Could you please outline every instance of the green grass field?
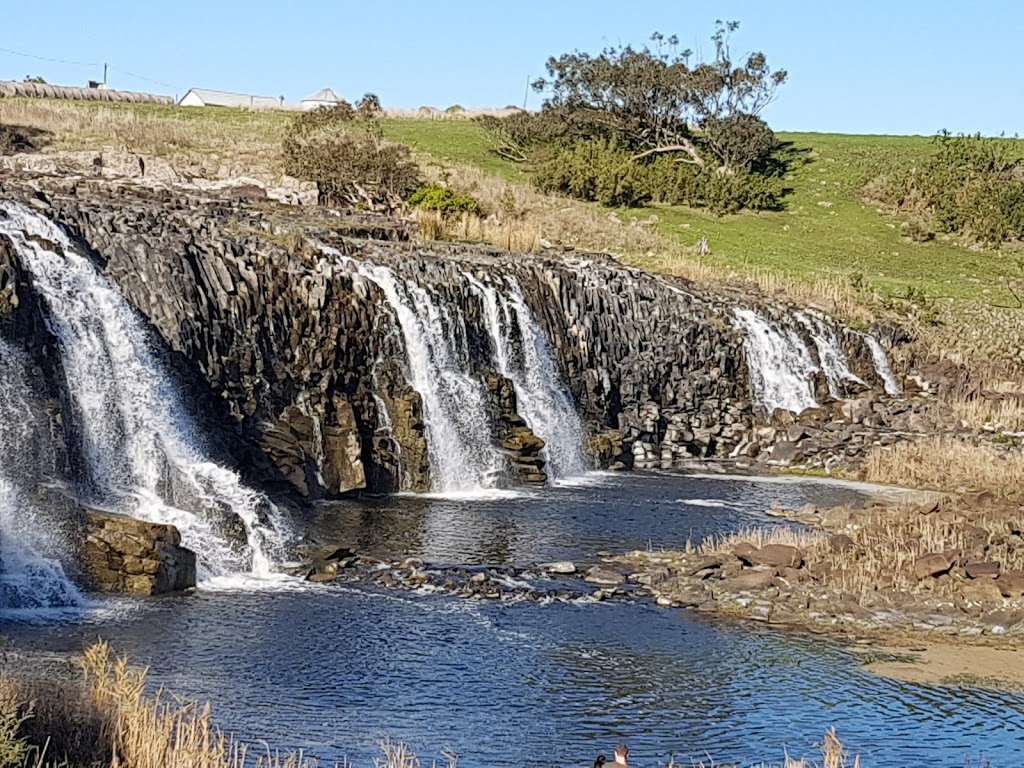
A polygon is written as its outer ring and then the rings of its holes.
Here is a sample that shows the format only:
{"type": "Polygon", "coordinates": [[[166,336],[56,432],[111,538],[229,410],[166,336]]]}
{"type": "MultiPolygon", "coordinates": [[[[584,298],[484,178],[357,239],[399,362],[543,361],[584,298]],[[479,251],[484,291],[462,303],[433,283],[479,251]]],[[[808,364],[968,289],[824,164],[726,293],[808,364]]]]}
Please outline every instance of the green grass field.
{"type": "MultiPolygon", "coordinates": [[[[778,271],[797,278],[826,277],[862,281],[887,294],[900,296],[922,292],[930,298],[977,299],[997,303],[1014,301],[1005,288],[1004,276],[1021,273],[1013,254],[967,248],[941,238],[928,243],[915,243],[900,235],[900,218],[888,216],[861,202],[861,190],[866,181],[895,162],[905,162],[928,156],[934,143],[931,137],[857,136],[830,134],[794,133],[779,136],[791,145],[795,156],[788,183],[792,191],[786,196],[784,211],[719,217],[694,209],[661,206],[618,211],[621,218],[659,216],[659,232],[693,245],[706,236],[712,250],[707,262],[729,268],[756,267],[778,271]]],[[[408,144],[442,163],[467,163],[515,181],[528,181],[523,168],[490,153],[488,137],[473,123],[466,121],[389,120],[385,129],[388,137],[408,144]]]]}

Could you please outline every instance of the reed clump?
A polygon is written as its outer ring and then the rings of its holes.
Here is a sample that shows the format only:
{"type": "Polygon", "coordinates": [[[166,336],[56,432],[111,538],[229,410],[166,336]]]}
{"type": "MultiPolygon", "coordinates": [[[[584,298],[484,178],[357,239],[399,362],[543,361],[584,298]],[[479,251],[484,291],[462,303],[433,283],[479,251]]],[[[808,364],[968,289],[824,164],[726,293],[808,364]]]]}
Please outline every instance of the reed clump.
{"type": "MultiPolygon", "coordinates": [[[[913,442],[900,442],[890,446],[876,446],[869,452],[863,467],[863,479],[869,482],[952,491],[963,489],[989,490],[1000,496],[1009,497],[1019,496],[1024,488],[1024,450],[1010,446],[1004,449],[987,442],[980,443],[954,436],[929,436],[913,442]]],[[[1002,417],[1018,424],[1021,415],[1015,407],[1002,417]]],[[[975,407],[961,404],[960,410],[965,416],[965,409],[975,407]]],[[[971,414],[972,418],[979,418],[977,414],[971,414]]]]}
{"type": "Polygon", "coordinates": [[[979,503],[972,509],[967,509],[971,504],[948,501],[940,505],[905,505],[874,507],[858,510],[841,507],[814,513],[808,520],[796,514],[795,519],[811,524],[814,528],[767,527],[749,528],[729,535],[708,537],[701,542],[688,544],[683,555],[691,557],[717,557],[731,562],[740,545],[751,545],[759,549],[769,545],[783,545],[799,549],[804,566],[789,575],[802,583],[822,585],[836,592],[862,596],[881,591],[911,593],[925,585],[930,594],[952,594],[966,582],[956,564],[982,560],[999,563],[1001,572],[1024,571],[1024,551],[1010,531],[1018,524],[1016,506],[993,498],[990,504],[979,503]],[[919,559],[934,553],[950,553],[952,578],[942,580],[922,579],[915,567],[919,559]],[[833,534],[843,534],[842,545],[837,545],[833,534]]]}

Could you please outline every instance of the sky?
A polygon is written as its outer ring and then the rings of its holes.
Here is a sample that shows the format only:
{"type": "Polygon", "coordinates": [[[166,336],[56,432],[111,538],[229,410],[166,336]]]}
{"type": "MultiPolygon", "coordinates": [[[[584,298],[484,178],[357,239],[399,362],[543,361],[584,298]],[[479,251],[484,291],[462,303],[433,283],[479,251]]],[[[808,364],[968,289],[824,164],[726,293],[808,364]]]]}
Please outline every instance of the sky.
{"type": "Polygon", "coordinates": [[[351,101],[368,91],[377,93],[386,107],[464,107],[540,106],[541,96],[526,92],[526,82],[543,74],[547,57],[574,50],[595,52],[608,45],[644,44],[654,31],[678,35],[684,46],[708,52],[716,19],[741,21],[733,43],[735,52],[762,50],[773,67],[787,69],[790,79],[763,115],[775,130],[881,134],[932,134],[941,129],[990,135],[1024,133],[1024,3],[1019,0],[862,0],[852,3],[818,0],[695,2],[688,0],[369,0],[294,0],[288,3],[259,0],[177,0],[170,2],[95,0],[0,0],[0,80],[40,76],[53,83],[78,86],[102,77],[104,62],[109,63],[109,87],[181,96],[193,86],[298,100],[327,85],[351,101]]]}

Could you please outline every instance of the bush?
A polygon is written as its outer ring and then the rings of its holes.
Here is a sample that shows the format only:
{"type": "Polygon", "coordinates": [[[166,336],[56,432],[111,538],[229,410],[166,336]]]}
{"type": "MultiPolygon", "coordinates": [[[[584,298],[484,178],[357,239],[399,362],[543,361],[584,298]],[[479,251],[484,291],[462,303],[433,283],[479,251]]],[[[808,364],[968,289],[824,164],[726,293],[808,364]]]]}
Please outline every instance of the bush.
{"type": "Polygon", "coordinates": [[[436,211],[445,216],[456,214],[467,213],[482,215],[482,208],[478,201],[471,196],[457,194],[452,188],[436,184],[429,184],[421,187],[413,193],[407,202],[412,207],[430,211],[436,211]]]}
{"type": "Polygon", "coordinates": [[[582,141],[562,150],[551,160],[540,167],[535,180],[543,191],[560,193],[584,200],[598,202],[606,206],[627,207],[637,206],[649,200],[650,196],[644,166],[632,160],[631,154],[604,140],[582,141]]]}
{"type": "Polygon", "coordinates": [[[713,167],[681,163],[672,157],[658,156],[637,160],[629,153],[604,140],[577,143],[561,150],[538,170],[535,181],[543,191],[559,193],[609,206],[630,207],[642,205],[649,202],[707,208],[719,215],[743,210],[776,210],[780,207],[783,190],[780,179],[740,169],[729,173],[713,167]]]}
{"type": "Polygon", "coordinates": [[[375,118],[369,116],[368,108],[358,112],[346,103],[330,107],[323,107],[299,115],[287,130],[282,146],[286,173],[317,184],[320,204],[368,207],[375,210],[394,210],[420,186],[419,169],[412,159],[411,149],[407,146],[384,141],[375,118]]]}
{"type": "MultiPolygon", "coordinates": [[[[896,168],[869,181],[864,190],[865,196],[897,210],[915,214],[932,223],[935,231],[959,235],[992,245],[1024,240],[1024,165],[1014,145],[1007,141],[976,136],[952,136],[944,132],[936,138],[936,152],[918,167],[896,168]]],[[[915,223],[908,223],[908,234],[913,240],[926,233],[915,223]]]]}

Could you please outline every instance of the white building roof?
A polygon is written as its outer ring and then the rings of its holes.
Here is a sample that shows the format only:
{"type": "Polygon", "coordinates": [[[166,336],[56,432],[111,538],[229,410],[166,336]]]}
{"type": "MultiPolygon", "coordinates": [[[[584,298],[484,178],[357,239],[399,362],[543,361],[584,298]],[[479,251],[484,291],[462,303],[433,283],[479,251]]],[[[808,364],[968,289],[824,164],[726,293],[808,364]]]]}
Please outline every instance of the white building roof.
{"type": "Polygon", "coordinates": [[[314,102],[339,103],[342,101],[334,91],[330,88],[323,88],[310,96],[306,97],[302,102],[314,102]]]}
{"type": "Polygon", "coordinates": [[[193,88],[181,99],[183,100],[191,94],[195,95],[205,104],[211,106],[241,107],[246,108],[277,109],[281,107],[281,101],[277,98],[234,93],[200,88],[193,88]]]}

